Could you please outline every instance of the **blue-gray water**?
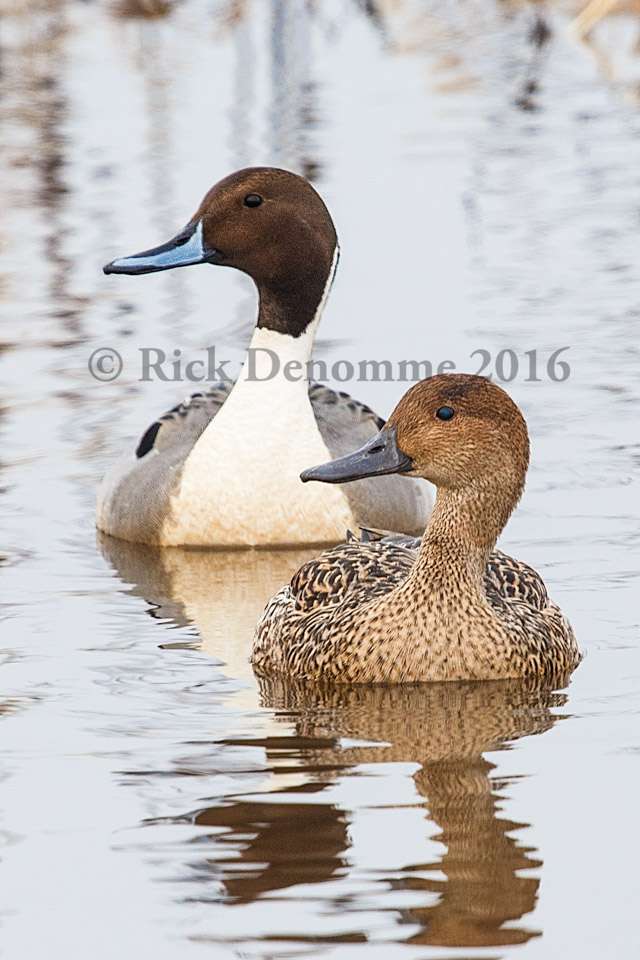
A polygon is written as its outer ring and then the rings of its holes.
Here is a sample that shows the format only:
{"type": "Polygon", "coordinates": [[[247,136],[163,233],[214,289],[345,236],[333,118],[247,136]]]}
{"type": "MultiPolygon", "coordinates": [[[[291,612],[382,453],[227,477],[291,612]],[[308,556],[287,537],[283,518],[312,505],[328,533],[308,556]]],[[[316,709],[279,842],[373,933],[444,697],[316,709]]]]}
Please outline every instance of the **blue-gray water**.
{"type": "MultiPolygon", "coordinates": [[[[640,312],[640,70],[638,13],[613,14],[583,43],[568,28],[580,5],[547,8],[513,3],[185,1],[158,18],[132,16],[154,2],[4,1],[0,40],[2,393],[0,401],[1,633],[0,951],[11,960],[35,957],[308,957],[395,960],[633,956],[637,953],[637,788],[640,758],[638,339],[640,312]],[[209,344],[236,361],[255,305],[246,279],[208,267],[137,279],[102,276],[103,262],[168,239],[189,219],[206,188],[233,168],[273,162],[311,175],[333,211],[343,247],[340,271],[321,330],[327,361],[371,359],[450,361],[463,371],[478,370],[481,351],[515,351],[520,370],[508,388],[527,414],[534,445],[527,492],[502,541],[506,548],[537,566],[573,622],[586,657],[566,691],[544,700],[488,687],[345,692],[323,700],[284,689],[259,690],[247,661],[253,625],[264,600],[308,554],[154,552],[97,542],[93,524],[94,492],[105,467],[160,413],[190,391],[188,383],[139,382],[139,348],[152,347],[198,359],[209,344]],[[125,372],[113,383],[98,383],[86,369],[91,352],[106,345],[122,353],[125,372]],[[571,375],[561,383],[549,378],[546,361],[561,347],[571,375]],[[534,349],[539,380],[526,382],[534,349]]],[[[345,386],[386,414],[406,386],[369,381],[345,386]]]]}

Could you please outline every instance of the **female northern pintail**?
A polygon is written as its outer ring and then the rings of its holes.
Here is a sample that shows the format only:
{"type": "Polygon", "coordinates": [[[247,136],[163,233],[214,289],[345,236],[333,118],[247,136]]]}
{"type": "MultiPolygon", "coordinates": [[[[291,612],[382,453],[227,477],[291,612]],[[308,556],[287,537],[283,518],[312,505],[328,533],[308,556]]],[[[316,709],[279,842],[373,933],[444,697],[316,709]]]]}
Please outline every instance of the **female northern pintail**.
{"type": "Polygon", "coordinates": [[[430,505],[426,485],[416,480],[409,484],[391,476],[380,486],[367,481],[347,487],[305,487],[299,480],[300,471],[310,462],[341,455],[369,438],[384,423],[370,408],[346,395],[308,381],[305,375],[317,325],[337,266],[339,249],[333,222],[321,198],[305,179],[284,170],[251,167],[228,176],[209,191],[186,228],[171,241],[151,250],[113,261],[104,268],[106,273],[145,274],[204,262],[234,267],[253,278],[260,296],[257,323],[252,340],[253,370],[245,363],[237,383],[215,384],[205,393],[197,393],[152,423],[133,452],[105,479],[98,499],[97,524],[103,531],[126,540],[164,545],[259,546],[342,541],[346,529],[365,525],[414,533],[423,531],[430,505]]]}
{"type": "Polygon", "coordinates": [[[252,660],[259,673],[348,682],[394,682],[564,677],[578,664],[580,656],[571,626],[548,596],[543,581],[532,568],[494,550],[497,539],[521,495],[528,465],[529,445],[526,423],[517,406],[502,389],[479,376],[448,374],[420,382],[404,396],[379,434],[353,454],[304,472],[303,479],[335,483],[395,473],[426,478],[437,486],[436,502],[421,544],[399,537],[371,543],[347,543],[306,564],[268,604],[256,631],[252,660]]]}

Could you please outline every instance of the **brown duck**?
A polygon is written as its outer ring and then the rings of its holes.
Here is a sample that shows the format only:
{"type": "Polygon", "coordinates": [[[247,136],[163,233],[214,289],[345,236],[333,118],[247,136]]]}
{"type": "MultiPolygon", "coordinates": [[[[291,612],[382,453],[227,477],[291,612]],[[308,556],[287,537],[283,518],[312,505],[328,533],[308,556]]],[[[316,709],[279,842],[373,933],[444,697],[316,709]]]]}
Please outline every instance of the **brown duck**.
{"type": "Polygon", "coordinates": [[[435,507],[421,543],[393,537],[370,543],[348,543],[327,551],[300,568],[294,579],[268,603],[255,633],[252,661],[258,673],[347,682],[400,682],[501,679],[521,677],[553,678],[563,676],[578,664],[580,655],[571,626],[549,597],[542,579],[532,568],[495,550],[496,541],[523,492],[529,457],[527,425],[518,407],[500,387],[477,375],[439,375],[415,385],[402,399],[379,434],[354,453],[304,472],[301,479],[337,483],[393,473],[426,478],[438,487],[435,507]]]}

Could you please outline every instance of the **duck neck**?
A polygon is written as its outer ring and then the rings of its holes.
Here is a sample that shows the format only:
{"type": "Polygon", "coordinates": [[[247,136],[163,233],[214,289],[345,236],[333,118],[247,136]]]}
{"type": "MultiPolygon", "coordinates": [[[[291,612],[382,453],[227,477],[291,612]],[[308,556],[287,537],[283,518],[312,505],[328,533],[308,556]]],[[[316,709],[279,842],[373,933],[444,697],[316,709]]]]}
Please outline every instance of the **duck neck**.
{"type": "MultiPolygon", "coordinates": [[[[310,323],[302,333],[296,337],[264,327],[257,326],[253,333],[236,388],[256,384],[264,386],[274,384],[279,392],[308,392],[308,373],[319,317],[310,323]]],[[[261,395],[266,396],[262,390],[261,395]]]]}
{"type": "Polygon", "coordinates": [[[438,488],[435,505],[423,539],[418,559],[411,576],[412,581],[427,582],[445,595],[452,590],[458,592],[461,588],[482,590],[486,562],[522,492],[523,480],[510,474],[492,476],[488,481],[479,481],[462,489],[438,488]]]}
{"type": "Polygon", "coordinates": [[[309,379],[308,372],[317,328],[330,290],[338,259],[337,245],[329,274],[323,274],[321,289],[312,283],[307,287],[302,281],[292,290],[258,288],[260,297],[258,319],[238,382],[238,387],[245,383],[275,383],[278,393],[307,393],[309,379]]]}
{"type": "Polygon", "coordinates": [[[295,339],[302,337],[307,330],[317,324],[329,294],[335,274],[339,257],[339,247],[336,243],[329,269],[310,256],[308,268],[303,275],[297,275],[292,282],[282,283],[258,283],[259,307],[256,328],[290,336],[295,339]]]}

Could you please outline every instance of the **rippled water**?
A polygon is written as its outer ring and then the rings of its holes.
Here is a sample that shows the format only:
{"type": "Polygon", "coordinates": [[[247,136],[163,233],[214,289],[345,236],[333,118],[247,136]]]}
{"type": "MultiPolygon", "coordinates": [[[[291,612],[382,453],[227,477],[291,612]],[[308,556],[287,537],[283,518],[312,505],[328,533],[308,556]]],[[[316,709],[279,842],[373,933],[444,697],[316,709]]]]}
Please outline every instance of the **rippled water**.
{"type": "MultiPolygon", "coordinates": [[[[640,114],[638,110],[640,25],[632,7],[607,19],[582,43],[567,28],[578,8],[476,3],[218,2],[131,0],[117,4],[4,0],[1,40],[2,397],[0,401],[1,613],[0,949],[5,957],[317,957],[330,958],[631,957],[637,953],[637,788],[640,756],[638,338],[640,314],[640,114]],[[527,492],[503,546],[539,567],[573,622],[586,656],[567,691],[533,695],[503,684],[341,691],[257,685],[247,661],[253,626],[264,599],[313,551],[232,554],[141,549],[95,538],[94,491],[106,465],[158,414],[191,389],[185,383],[139,382],[141,346],[199,357],[208,345],[237,361],[254,306],[250,284],[228,271],[188,270],[140,279],[102,277],[101,264],[166,239],[186,222],[211,182],[240,165],[268,161],[312,175],[334,212],[342,242],[341,269],[322,329],[326,359],[449,360],[466,371],[504,350],[516,351],[520,371],[508,388],[526,411],[535,445],[527,492]],[[121,352],[125,370],[118,380],[101,384],[88,375],[88,356],[105,345],[121,352]],[[548,378],[547,358],[560,347],[572,373],[563,383],[548,378]],[[535,349],[539,381],[527,381],[535,349]]],[[[367,382],[348,387],[385,413],[403,391],[403,384],[367,382]]]]}

